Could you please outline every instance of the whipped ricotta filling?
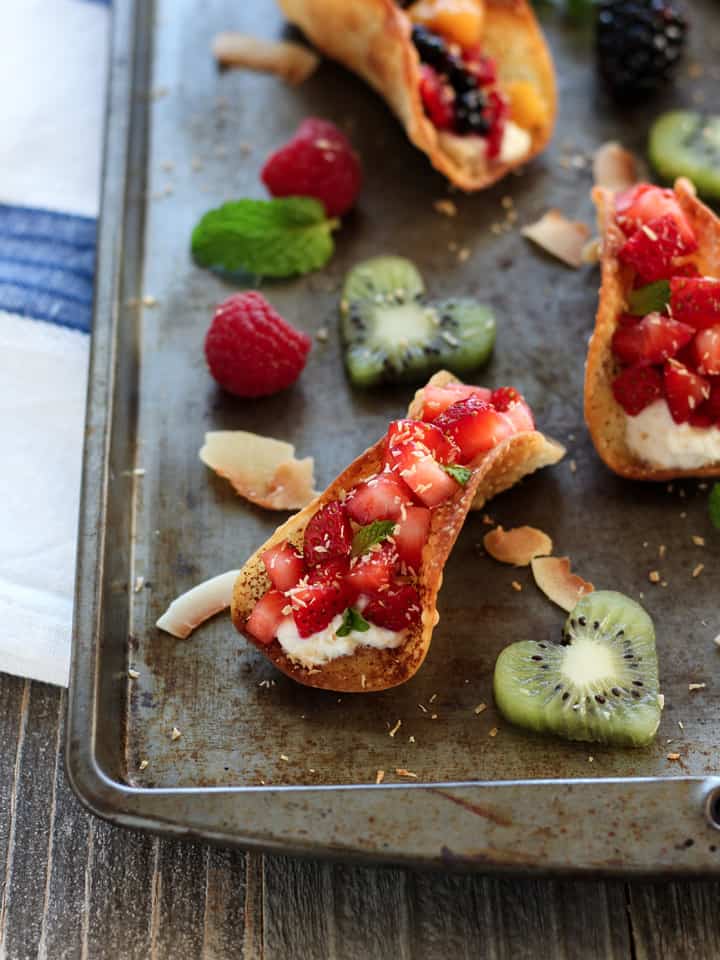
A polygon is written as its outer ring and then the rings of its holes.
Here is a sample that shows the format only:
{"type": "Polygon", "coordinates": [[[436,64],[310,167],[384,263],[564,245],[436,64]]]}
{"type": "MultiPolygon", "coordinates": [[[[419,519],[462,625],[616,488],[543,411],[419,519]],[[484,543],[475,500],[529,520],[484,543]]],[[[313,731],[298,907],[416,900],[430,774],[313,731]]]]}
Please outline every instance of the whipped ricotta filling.
{"type": "MultiPolygon", "coordinates": [[[[477,136],[459,136],[443,131],[438,134],[440,148],[460,165],[469,168],[475,175],[487,166],[487,138],[477,136]]],[[[497,162],[510,163],[522,158],[530,151],[532,141],[529,133],[512,121],[506,121],[497,162]]]]}
{"type": "Polygon", "coordinates": [[[626,415],[626,444],[635,456],[651,465],[663,468],[695,469],[720,461],[720,429],[716,427],[696,427],[686,423],[678,424],[673,420],[665,399],[660,399],[648,406],[637,416],[626,415]]]}
{"type": "MultiPolygon", "coordinates": [[[[403,644],[407,631],[393,631],[370,623],[367,632],[351,631],[347,636],[337,636],[337,631],[343,623],[343,614],[338,614],[324,629],[306,637],[301,637],[292,617],[285,618],[278,627],[277,639],[288,657],[305,667],[315,667],[320,666],[335,658],[353,654],[360,646],[367,646],[379,649],[395,648],[403,644]]],[[[356,609],[362,609],[368,601],[361,597],[356,605],[356,609]]]]}

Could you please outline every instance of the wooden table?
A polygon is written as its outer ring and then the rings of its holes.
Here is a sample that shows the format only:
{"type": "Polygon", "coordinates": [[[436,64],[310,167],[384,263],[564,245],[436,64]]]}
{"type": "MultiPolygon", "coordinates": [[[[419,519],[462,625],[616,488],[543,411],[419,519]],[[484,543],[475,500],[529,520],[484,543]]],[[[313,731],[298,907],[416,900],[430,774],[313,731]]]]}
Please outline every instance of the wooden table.
{"type": "Polygon", "coordinates": [[[189,960],[239,957],[245,960],[373,960],[421,958],[427,960],[558,958],[716,959],[720,957],[720,882],[647,882],[547,880],[435,874],[304,861],[215,848],[205,844],[167,840],[115,828],[87,813],[74,798],[63,772],[63,734],[66,694],[55,688],[0,675],[0,960],[100,960],[189,960]]]}

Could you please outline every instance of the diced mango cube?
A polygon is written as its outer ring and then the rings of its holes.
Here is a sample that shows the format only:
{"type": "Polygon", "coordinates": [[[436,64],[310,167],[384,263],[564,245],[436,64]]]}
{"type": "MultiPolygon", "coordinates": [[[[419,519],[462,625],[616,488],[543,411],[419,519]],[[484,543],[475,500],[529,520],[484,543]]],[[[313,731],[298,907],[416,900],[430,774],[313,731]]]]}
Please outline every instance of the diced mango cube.
{"type": "Polygon", "coordinates": [[[455,43],[464,48],[478,44],[481,38],[484,19],[484,10],[482,0],[419,0],[406,11],[414,22],[420,24],[439,34],[449,42],[455,43]]]}
{"type": "Polygon", "coordinates": [[[510,119],[521,127],[528,130],[544,126],[548,120],[548,105],[536,87],[528,81],[512,81],[506,85],[506,91],[510,104],[510,119]]]}

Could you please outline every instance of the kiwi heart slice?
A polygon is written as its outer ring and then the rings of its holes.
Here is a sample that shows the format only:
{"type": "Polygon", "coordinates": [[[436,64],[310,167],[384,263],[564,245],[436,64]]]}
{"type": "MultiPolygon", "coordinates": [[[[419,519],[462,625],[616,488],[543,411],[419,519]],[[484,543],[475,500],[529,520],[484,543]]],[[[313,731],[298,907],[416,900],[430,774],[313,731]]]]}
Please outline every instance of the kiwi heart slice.
{"type": "Polygon", "coordinates": [[[696,186],[700,194],[709,197],[720,198],[720,116],[690,111],[673,111],[661,115],[652,126],[649,137],[649,155],[653,165],[664,179],[671,181],[680,176],[688,177],[696,186]]]}
{"type": "Polygon", "coordinates": [[[617,591],[598,591],[585,595],[569,614],[560,643],[529,641],[514,643],[500,653],[494,672],[494,696],[501,713],[512,723],[543,733],[552,733],[570,740],[589,741],[625,746],[642,746],[652,742],[659,725],[662,710],[658,694],[658,669],[653,621],[639,604],[617,591]]]}
{"type": "Polygon", "coordinates": [[[341,337],[346,348],[345,359],[349,375],[355,386],[368,387],[383,383],[411,383],[423,381],[439,369],[447,369],[459,375],[472,371],[486,362],[491,354],[495,339],[495,319],[489,308],[470,298],[453,298],[439,302],[426,300],[423,280],[415,266],[406,258],[385,256],[368,260],[355,266],[347,275],[341,301],[341,337]]]}

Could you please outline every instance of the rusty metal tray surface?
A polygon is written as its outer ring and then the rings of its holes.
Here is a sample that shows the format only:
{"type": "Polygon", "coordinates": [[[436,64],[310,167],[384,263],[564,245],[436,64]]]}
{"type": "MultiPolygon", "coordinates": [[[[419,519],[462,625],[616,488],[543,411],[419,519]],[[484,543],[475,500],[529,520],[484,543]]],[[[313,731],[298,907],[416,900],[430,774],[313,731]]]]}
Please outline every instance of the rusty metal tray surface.
{"type": "MultiPolygon", "coordinates": [[[[660,487],[619,481],[601,465],[590,444],[580,415],[583,356],[595,309],[599,275],[591,269],[570,271],[529,248],[516,229],[498,232],[509,196],[522,223],[552,206],[590,223],[588,155],[610,136],[641,150],[649,118],[644,108],[620,115],[595,90],[588,33],[550,10],[544,20],[559,72],[561,114],[552,149],[525,172],[478,196],[454,196],[460,213],[447,219],[432,208],[448,187],[410,144],[384,105],[363,83],[328,61],[307,84],[292,90],[269,77],[216,71],[209,51],[214,33],[230,27],[272,38],[286,29],[272,1],[122,0],[115,4],[113,56],[87,430],[68,755],[69,774],[79,796],[97,813],[121,824],[272,850],[488,869],[692,873],[720,872],[719,665],[717,649],[718,543],[706,517],[706,493],[693,482],[660,487]],[[206,429],[243,428],[290,439],[315,462],[323,486],[406,407],[409,389],[354,393],[344,377],[336,328],[338,289],[350,264],[380,251],[411,255],[437,296],[464,291],[492,303],[500,324],[495,358],[482,376],[488,384],[515,383],[525,392],[545,430],[568,444],[568,459],[491,503],[490,514],[505,526],[528,522],[546,530],[594,584],[641,596],[656,620],[665,711],[657,742],[647,751],[614,750],[530,736],[503,723],[492,706],[491,673],[498,651],[513,639],[556,635],[563,618],[535,589],[528,574],[483,559],[478,548],[486,527],[480,514],[470,516],[448,564],[440,602],[441,617],[427,663],[411,682],[379,695],[339,695],[303,688],[279,674],[220,617],[183,642],[155,630],[154,620],[177,594],[209,576],[239,566],[280,519],[246,504],[199,462],[197,454],[206,429]],[[233,288],[192,264],[188,252],[190,230],[201,212],[229,198],[264,195],[257,175],[263,159],[308,114],[324,115],[349,129],[365,163],[366,181],[361,204],[337,236],[337,252],[327,268],[302,280],[265,285],[266,293],[288,319],[312,334],[325,325],[330,342],[316,342],[305,373],[291,392],[260,402],[234,402],[218,393],[204,368],[201,345],[213,305],[233,288]],[[668,586],[650,586],[647,572],[660,566],[668,586]],[[704,551],[691,543],[693,533],[708,538],[704,551]],[[412,782],[395,774],[400,767],[418,775],[412,782]]],[[[693,61],[708,66],[718,59],[709,44],[719,16],[712,0],[693,4],[693,61]]],[[[682,78],[672,102],[683,104],[712,91],[712,75],[682,78]]]]}

